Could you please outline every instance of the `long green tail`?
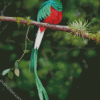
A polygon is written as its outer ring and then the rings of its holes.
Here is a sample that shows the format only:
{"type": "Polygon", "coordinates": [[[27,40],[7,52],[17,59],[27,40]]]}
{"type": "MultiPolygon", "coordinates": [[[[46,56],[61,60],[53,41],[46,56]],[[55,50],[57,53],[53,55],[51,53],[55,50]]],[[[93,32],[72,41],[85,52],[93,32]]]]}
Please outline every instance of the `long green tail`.
{"type": "Polygon", "coordinates": [[[38,89],[38,93],[40,100],[43,100],[43,93],[46,100],[49,100],[48,96],[45,89],[42,84],[37,74],[37,60],[38,50],[36,49],[32,49],[31,58],[30,60],[29,71],[32,66],[34,68],[34,72],[36,81],[37,89],[38,89]]]}

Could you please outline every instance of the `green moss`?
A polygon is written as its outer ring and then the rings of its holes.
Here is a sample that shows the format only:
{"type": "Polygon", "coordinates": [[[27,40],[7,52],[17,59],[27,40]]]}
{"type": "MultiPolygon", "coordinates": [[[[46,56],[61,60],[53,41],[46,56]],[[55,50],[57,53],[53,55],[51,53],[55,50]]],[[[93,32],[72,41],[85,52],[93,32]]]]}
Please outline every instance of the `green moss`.
{"type": "MultiPolygon", "coordinates": [[[[16,21],[18,25],[18,29],[20,25],[20,20],[27,20],[25,18],[21,17],[12,17],[14,18],[18,21],[16,21]]],[[[24,25],[25,27],[25,24],[24,25]]]]}
{"type": "Polygon", "coordinates": [[[89,33],[89,41],[91,39],[92,35],[92,33],[89,33]]]}
{"type": "Polygon", "coordinates": [[[1,19],[3,19],[3,16],[1,16],[0,15],[1,19]]]}
{"type": "Polygon", "coordinates": [[[100,35],[96,34],[96,43],[99,43],[99,36],[100,35]]]}
{"type": "Polygon", "coordinates": [[[32,20],[28,19],[30,20],[27,20],[27,24],[29,27],[29,25],[32,20]]]}

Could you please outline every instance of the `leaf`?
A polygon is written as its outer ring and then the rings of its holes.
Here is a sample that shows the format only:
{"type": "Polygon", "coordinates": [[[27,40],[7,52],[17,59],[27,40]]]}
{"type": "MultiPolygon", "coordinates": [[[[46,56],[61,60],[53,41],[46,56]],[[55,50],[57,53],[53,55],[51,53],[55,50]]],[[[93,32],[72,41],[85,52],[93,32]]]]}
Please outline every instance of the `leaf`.
{"type": "Polygon", "coordinates": [[[15,69],[14,72],[16,76],[19,76],[19,69],[15,69]]]}
{"type": "Polygon", "coordinates": [[[13,74],[10,70],[8,73],[8,77],[11,79],[13,79],[13,74]]]}
{"type": "Polygon", "coordinates": [[[78,67],[77,72],[79,75],[82,71],[82,69],[80,68],[79,69],[78,67]]]}
{"type": "Polygon", "coordinates": [[[18,69],[18,62],[15,62],[15,69],[18,69]]]}
{"type": "Polygon", "coordinates": [[[10,70],[11,69],[6,69],[2,72],[2,76],[6,75],[10,70]]]}

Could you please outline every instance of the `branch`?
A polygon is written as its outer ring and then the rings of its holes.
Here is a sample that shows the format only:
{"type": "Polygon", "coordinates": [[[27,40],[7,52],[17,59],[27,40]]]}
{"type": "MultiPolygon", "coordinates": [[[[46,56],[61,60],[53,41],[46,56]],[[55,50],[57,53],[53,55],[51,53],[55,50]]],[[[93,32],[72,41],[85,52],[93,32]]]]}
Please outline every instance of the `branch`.
{"type": "Polygon", "coordinates": [[[66,31],[74,35],[78,35],[78,36],[90,39],[96,41],[100,43],[100,36],[97,34],[91,34],[87,32],[82,33],[81,31],[77,31],[68,27],[69,26],[57,25],[53,25],[46,23],[39,22],[35,21],[28,20],[24,18],[20,17],[10,17],[0,16],[0,21],[7,21],[14,22],[18,22],[22,24],[35,25],[41,27],[51,28],[51,29],[55,30],[66,31]]]}

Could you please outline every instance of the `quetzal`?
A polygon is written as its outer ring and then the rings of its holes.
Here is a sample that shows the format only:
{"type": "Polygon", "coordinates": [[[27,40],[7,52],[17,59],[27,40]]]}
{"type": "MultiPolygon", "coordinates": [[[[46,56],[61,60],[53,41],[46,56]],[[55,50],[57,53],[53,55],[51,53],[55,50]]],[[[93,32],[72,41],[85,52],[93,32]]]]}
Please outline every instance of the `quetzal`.
{"type": "MultiPolygon", "coordinates": [[[[62,2],[61,4],[60,0],[50,0],[46,1],[46,2],[41,5],[43,6],[41,6],[37,16],[37,21],[40,22],[41,22],[41,20],[46,23],[55,24],[56,24],[60,23],[62,19],[62,14],[63,16],[62,11],[62,2]]],[[[36,82],[37,87],[40,100],[43,100],[43,93],[46,100],[49,100],[48,96],[39,78],[37,74],[37,58],[38,50],[44,34],[46,28],[44,27],[39,27],[37,33],[34,46],[32,49],[31,57],[30,62],[29,68],[33,67],[34,69],[34,71],[36,82]]]]}

